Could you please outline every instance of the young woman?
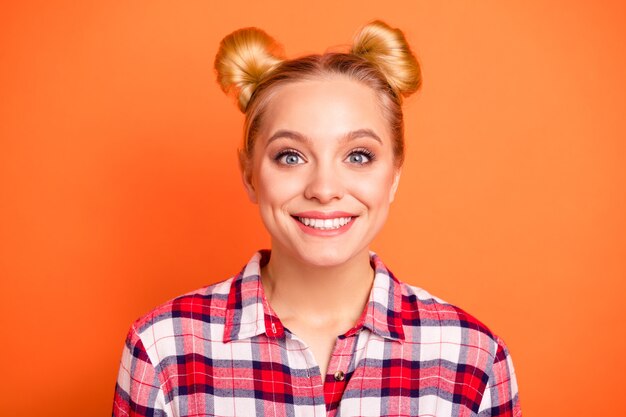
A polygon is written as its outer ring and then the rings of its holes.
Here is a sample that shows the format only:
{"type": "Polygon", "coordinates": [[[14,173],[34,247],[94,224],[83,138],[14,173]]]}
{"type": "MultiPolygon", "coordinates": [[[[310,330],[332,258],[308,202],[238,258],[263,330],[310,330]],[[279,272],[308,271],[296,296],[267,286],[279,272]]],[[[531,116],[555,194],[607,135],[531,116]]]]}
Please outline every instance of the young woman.
{"type": "Polygon", "coordinates": [[[257,205],[272,242],[271,250],[258,251],[237,276],[167,302],[136,322],[129,332],[118,377],[113,416],[521,416],[513,365],[504,342],[469,314],[395,278],[369,246],[384,224],[399,181],[404,152],[401,100],[420,88],[420,68],[402,33],[377,20],[365,26],[358,34],[350,51],[283,60],[273,39],[257,28],[240,29],[223,39],[216,61],[218,80],[225,91],[234,93],[246,117],[244,143],[239,156],[243,181],[251,201],[257,205]]]}

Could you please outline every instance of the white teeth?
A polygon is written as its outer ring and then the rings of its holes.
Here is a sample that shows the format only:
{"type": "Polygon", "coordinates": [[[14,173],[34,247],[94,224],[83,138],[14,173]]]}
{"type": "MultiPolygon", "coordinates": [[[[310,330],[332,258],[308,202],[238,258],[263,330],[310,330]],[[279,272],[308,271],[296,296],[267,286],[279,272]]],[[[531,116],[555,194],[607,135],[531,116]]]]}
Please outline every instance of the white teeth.
{"type": "Polygon", "coordinates": [[[331,219],[316,219],[310,218],[298,217],[297,219],[302,223],[307,226],[317,229],[322,230],[328,230],[337,229],[345,225],[350,222],[354,218],[350,217],[343,217],[331,219]]]}

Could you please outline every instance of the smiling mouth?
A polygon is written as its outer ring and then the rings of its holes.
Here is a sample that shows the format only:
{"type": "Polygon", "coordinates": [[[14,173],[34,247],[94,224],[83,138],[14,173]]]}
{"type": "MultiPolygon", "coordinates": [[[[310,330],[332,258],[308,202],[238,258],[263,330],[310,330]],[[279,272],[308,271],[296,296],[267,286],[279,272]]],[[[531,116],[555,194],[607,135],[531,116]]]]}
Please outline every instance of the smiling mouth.
{"type": "Polygon", "coordinates": [[[304,217],[300,217],[294,216],[295,219],[306,226],[318,230],[331,230],[338,229],[348,224],[353,221],[354,217],[341,217],[329,219],[308,218],[304,217]]]}

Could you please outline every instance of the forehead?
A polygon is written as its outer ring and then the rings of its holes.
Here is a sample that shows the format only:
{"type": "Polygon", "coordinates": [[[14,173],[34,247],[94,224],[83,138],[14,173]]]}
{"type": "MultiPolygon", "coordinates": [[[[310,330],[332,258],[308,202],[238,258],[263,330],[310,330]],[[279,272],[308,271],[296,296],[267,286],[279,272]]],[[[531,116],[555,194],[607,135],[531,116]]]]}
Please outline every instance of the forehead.
{"type": "Polygon", "coordinates": [[[344,135],[348,132],[363,129],[371,129],[381,137],[389,137],[388,123],[384,116],[382,107],[375,91],[364,84],[344,77],[333,77],[328,78],[291,82],[277,87],[269,100],[263,116],[263,122],[261,128],[262,136],[267,136],[280,129],[294,130],[313,138],[318,136],[331,137],[344,135]]]}

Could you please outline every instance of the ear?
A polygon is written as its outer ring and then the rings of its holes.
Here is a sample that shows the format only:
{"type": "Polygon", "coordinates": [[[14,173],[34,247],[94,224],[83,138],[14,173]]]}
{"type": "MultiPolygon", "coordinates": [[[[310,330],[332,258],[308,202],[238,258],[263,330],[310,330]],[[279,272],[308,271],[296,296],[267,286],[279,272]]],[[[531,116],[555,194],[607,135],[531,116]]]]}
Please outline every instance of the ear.
{"type": "Polygon", "coordinates": [[[398,188],[399,183],[401,174],[401,169],[397,167],[394,177],[392,185],[389,196],[389,203],[391,203],[394,201],[396,192],[398,188]]]}
{"type": "Polygon", "coordinates": [[[252,178],[251,165],[249,161],[240,153],[240,170],[243,184],[249,199],[253,204],[257,204],[257,197],[255,187],[253,183],[252,178]]]}

